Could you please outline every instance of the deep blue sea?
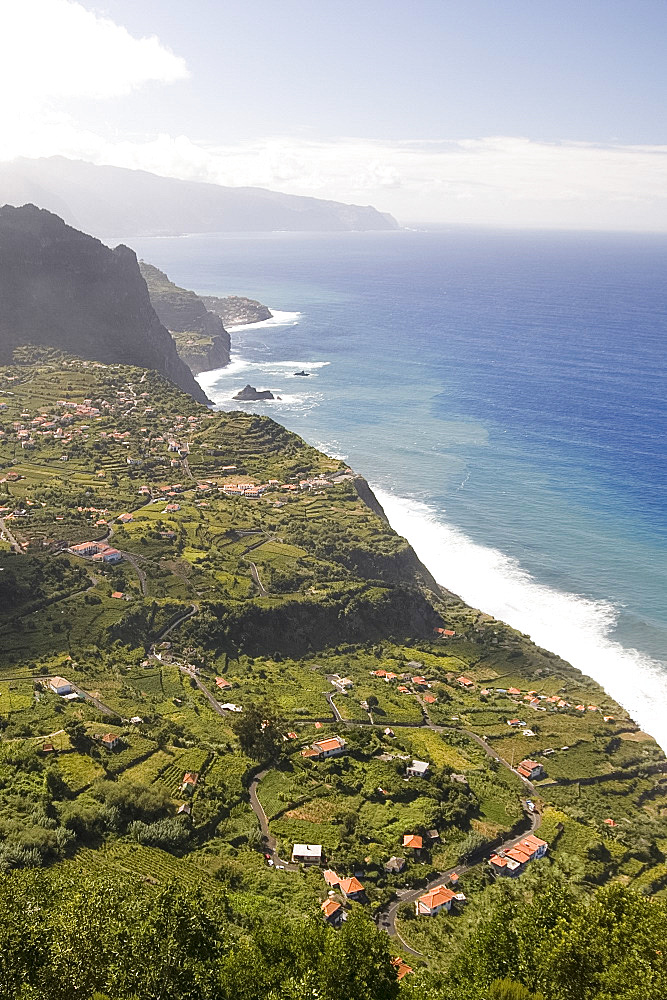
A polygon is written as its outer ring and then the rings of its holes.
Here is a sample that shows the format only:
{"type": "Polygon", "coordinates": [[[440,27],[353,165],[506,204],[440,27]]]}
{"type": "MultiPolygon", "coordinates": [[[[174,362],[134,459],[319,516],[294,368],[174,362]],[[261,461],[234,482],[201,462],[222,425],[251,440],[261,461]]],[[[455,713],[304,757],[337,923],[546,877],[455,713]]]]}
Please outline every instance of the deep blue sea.
{"type": "Polygon", "coordinates": [[[279,311],[272,322],[232,332],[234,361],[229,368],[199,376],[203,386],[221,408],[240,408],[230,398],[246,381],[282,396],[281,401],[241,405],[273,416],[317,446],[344,458],[374,486],[394,526],[409,539],[439,581],[470,603],[511,623],[601,682],[667,749],[667,617],[666,420],[667,237],[647,235],[497,231],[454,228],[437,232],[233,235],[127,240],[140,256],[166,271],[174,282],[202,293],[248,295],[279,311]],[[293,376],[301,367],[312,374],[307,378],[293,376]]]}

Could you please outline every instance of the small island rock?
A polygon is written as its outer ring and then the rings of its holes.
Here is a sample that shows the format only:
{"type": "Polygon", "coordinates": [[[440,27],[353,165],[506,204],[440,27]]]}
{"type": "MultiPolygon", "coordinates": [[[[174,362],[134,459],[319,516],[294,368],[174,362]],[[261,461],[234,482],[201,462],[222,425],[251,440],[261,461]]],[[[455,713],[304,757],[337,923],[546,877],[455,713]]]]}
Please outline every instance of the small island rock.
{"type": "Polygon", "coordinates": [[[276,398],[270,390],[259,390],[248,384],[233,397],[234,400],[246,401],[267,400],[273,400],[276,398]]]}

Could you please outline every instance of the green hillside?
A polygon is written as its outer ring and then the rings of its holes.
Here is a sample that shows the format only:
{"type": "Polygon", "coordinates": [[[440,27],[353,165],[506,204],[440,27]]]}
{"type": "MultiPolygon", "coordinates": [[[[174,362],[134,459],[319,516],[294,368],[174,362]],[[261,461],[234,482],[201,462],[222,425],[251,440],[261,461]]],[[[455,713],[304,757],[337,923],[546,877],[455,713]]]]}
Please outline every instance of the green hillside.
{"type": "Polygon", "coordinates": [[[154,371],[56,356],[0,368],[0,891],[5,917],[0,923],[0,997],[283,997],[449,997],[639,998],[630,985],[640,975],[648,998],[666,982],[659,945],[667,919],[667,762],[659,748],[597,684],[520,634],[437,588],[404,539],[361,499],[369,487],[341,462],[324,455],[270,419],[243,413],[212,413],[154,371]],[[533,831],[549,848],[516,879],[495,878],[487,859],[533,831]],[[415,916],[415,899],[456,869],[465,898],[437,916],[415,916]],[[150,962],[129,977],[112,956],[123,950],[160,955],[162,986],[150,962]],[[325,867],[364,886],[357,902],[323,879],[325,867]],[[312,867],[291,861],[294,844],[322,845],[323,861],[312,867]],[[320,905],[332,899],[349,918],[340,932],[325,926],[320,905]],[[345,741],[341,755],[319,759],[307,748],[335,736],[345,741]],[[86,917],[83,947],[73,949],[70,924],[74,911],[86,917]],[[599,962],[587,964],[576,949],[585,930],[599,962]],[[405,958],[413,971],[397,982],[391,956],[405,958]],[[532,781],[517,770],[524,758],[543,765],[532,781]],[[602,913],[619,944],[615,952],[606,944],[602,913]],[[430,765],[422,778],[407,773],[414,760],[430,765]],[[113,898],[112,912],[102,930],[102,902],[113,898]],[[496,984],[504,978],[525,986],[520,993],[496,984]],[[385,867],[395,857],[406,859],[402,871],[385,867]],[[421,848],[404,844],[405,835],[420,838],[421,848]],[[641,943],[623,946],[642,927],[641,943]]]}

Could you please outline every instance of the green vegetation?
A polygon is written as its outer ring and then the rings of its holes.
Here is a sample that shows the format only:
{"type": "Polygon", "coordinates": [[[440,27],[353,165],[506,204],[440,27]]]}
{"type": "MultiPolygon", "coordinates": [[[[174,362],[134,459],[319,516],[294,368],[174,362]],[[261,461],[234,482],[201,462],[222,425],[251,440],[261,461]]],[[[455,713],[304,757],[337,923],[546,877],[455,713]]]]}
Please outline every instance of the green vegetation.
{"type": "MultiPolygon", "coordinates": [[[[24,937],[29,974],[20,998],[105,995],[109,1000],[159,995],[151,978],[163,962],[164,996],[321,997],[424,997],[439,1000],[521,996],[560,1000],[638,1000],[628,985],[643,955],[649,992],[663,983],[652,943],[667,892],[667,767],[661,751],[597,685],[517,632],[438,591],[406,543],[360,499],[365,489],[348,470],[268,419],[246,414],[209,412],[155,373],[123,366],[44,359],[0,369],[0,838],[0,890],[51,908],[39,941],[24,937]],[[381,917],[399,890],[417,890],[457,865],[468,902],[436,917],[414,917],[413,903],[402,904],[397,923],[402,939],[422,956],[398,986],[387,957],[401,948],[357,915],[362,908],[381,917]],[[294,843],[322,844],[326,863],[344,877],[356,873],[365,888],[361,905],[332,892],[350,917],[341,933],[326,928],[319,909],[329,890],[320,869],[288,864],[294,843]],[[550,852],[515,881],[495,885],[486,861],[492,847],[525,834],[531,815],[550,852]],[[598,969],[581,960],[569,979],[556,971],[562,952],[604,905],[620,937],[618,962],[597,942],[598,969]],[[92,928],[71,971],[62,974],[68,915],[78,905],[92,928]],[[128,956],[138,940],[156,959],[124,980],[112,957],[121,925],[126,928],[128,956]],[[110,564],[76,555],[71,546],[93,539],[118,549],[123,559],[110,564]],[[343,754],[325,759],[302,752],[331,735],[346,740],[343,754]],[[541,763],[545,772],[528,786],[515,771],[525,757],[541,763]],[[649,927],[641,954],[624,943],[641,915],[649,927]],[[98,901],[114,893],[108,938],[98,930],[98,901]],[[180,934],[187,960],[170,964],[167,943],[180,934]],[[527,913],[550,942],[539,947],[523,916],[527,913]],[[54,676],[76,687],[67,698],[51,690],[54,676]],[[355,962],[354,970],[330,972],[331,956],[355,962]],[[406,774],[413,759],[430,765],[423,777],[406,774]],[[560,907],[563,925],[541,900],[551,894],[560,907]],[[235,484],[263,487],[255,496],[229,490],[235,484]],[[422,849],[403,846],[406,833],[422,838],[422,849]],[[402,871],[385,868],[390,857],[406,857],[402,871]],[[367,966],[355,950],[363,943],[373,961],[367,966]],[[504,912],[508,925],[492,948],[504,912]],[[175,903],[166,919],[167,892],[175,903]]],[[[9,984],[24,960],[14,948],[10,905],[0,933],[9,984]]]]}

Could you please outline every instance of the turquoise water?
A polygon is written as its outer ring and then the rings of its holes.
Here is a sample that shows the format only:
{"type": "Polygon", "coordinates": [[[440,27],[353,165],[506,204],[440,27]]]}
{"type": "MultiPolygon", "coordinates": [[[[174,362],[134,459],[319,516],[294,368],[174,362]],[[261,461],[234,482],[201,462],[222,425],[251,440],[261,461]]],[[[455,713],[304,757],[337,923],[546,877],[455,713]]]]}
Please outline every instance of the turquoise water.
{"type": "Polygon", "coordinates": [[[667,240],[663,237],[610,234],[557,234],[454,230],[450,231],[319,235],[281,234],[128,240],[141,256],[165,270],[178,283],[203,293],[234,293],[259,298],[280,312],[274,321],[233,333],[234,357],[231,367],[199,377],[210,396],[223,408],[239,408],[230,398],[246,381],[281,395],[281,401],[243,405],[274,417],[318,446],[347,459],[377,489],[395,527],[407,536],[438,579],[469,602],[514,624],[600,681],[667,747],[667,528],[665,516],[665,344],[667,240]],[[310,378],[293,376],[304,366],[310,378]]]}

